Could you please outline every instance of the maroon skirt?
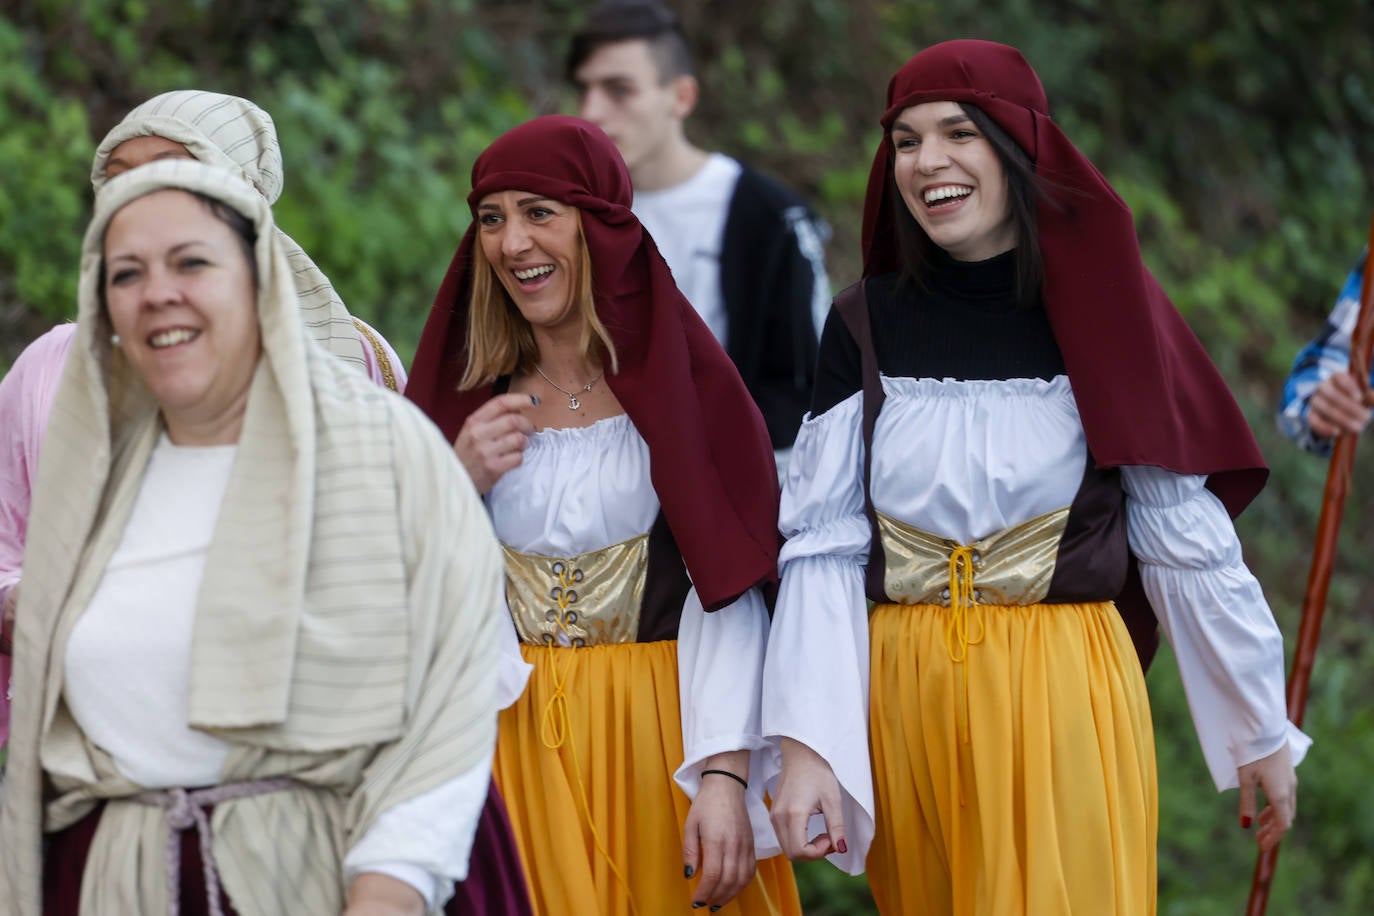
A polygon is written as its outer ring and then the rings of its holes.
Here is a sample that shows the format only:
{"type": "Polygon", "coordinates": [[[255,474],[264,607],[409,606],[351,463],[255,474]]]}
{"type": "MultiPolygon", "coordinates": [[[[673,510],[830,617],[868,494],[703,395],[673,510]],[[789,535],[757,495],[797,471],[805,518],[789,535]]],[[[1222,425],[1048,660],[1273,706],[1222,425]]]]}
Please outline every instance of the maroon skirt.
{"type": "MultiPolygon", "coordinates": [[[[67,828],[48,837],[43,866],[43,916],[78,916],[83,875],[91,844],[104,808],[103,803],[86,817],[67,828]]],[[[180,910],[182,916],[209,916],[206,886],[198,835],[193,829],[181,832],[181,865],[180,910]]],[[[220,892],[221,904],[225,916],[235,916],[235,912],[221,886],[220,892]]],[[[206,806],[207,814],[213,806],[206,806]]]]}
{"type": "Polygon", "coordinates": [[[493,780],[480,818],[471,855],[467,880],[455,884],[453,897],[444,908],[447,916],[534,916],[524,868],[513,834],[504,802],[493,780]]]}
{"type": "MultiPolygon", "coordinates": [[[[455,884],[453,897],[445,907],[445,916],[533,916],[524,869],[513,837],[505,806],[493,781],[480,816],[470,860],[468,879],[455,884]]],[[[89,850],[103,810],[103,804],[80,821],[48,838],[44,861],[43,884],[43,916],[78,916],[82,881],[89,850]]],[[[181,833],[181,916],[210,916],[198,834],[192,828],[181,833]]],[[[221,886],[221,905],[225,916],[237,916],[228,897],[221,886]]]]}

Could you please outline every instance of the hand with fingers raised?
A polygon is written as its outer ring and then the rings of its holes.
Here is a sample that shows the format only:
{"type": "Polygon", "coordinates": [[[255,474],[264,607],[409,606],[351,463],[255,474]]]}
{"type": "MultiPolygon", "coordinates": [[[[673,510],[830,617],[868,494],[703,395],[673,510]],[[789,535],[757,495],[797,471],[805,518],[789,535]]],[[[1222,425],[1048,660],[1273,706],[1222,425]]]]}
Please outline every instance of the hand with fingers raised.
{"type": "Polygon", "coordinates": [[[817,860],[833,852],[846,853],[847,849],[839,783],[828,763],[806,744],[789,738],[782,738],[782,768],[771,808],[771,819],[781,847],[789,859],[800,861],[817,860]],[[808,840],[807,835],[810,818],[816,814],[822,815],[826,828],[824,832],[808,840]]]}
{"type": "Polygon", "coordinates": [[[531,395],[509,393],[494,397],[471,414],[464,423],[453,445],[454,450],[480,494],[486,494],[504,474],[521,464],[529,437],[536,429],[525,411],[539,403],[531,395]]]}

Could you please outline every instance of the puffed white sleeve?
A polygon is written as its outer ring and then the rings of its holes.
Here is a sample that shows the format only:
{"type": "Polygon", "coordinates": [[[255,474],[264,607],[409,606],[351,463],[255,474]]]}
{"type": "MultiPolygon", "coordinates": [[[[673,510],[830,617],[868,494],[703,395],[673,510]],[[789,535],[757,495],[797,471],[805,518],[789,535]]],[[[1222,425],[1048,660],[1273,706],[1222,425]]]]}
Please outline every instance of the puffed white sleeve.
{"type": "Polygon", "coordinates": [[[695,798],[707,759],[718,753],[748,749],[750,756],[746,802],[755,840],[755,857],[763,859],[780,852],[764,800],[764,789],[778,773],[780,760],[776,744],[763,739],[761,723],[761,685],[769,625],[766,606],[758,589],[751,589],[730,605],[706,614],[694,589],[688,592],[678,632],[679,681],[684,761],[674,778],[689,797],[695,798]]]}
{"type": "Polygon", "coordinates": [[[1237,767],[1270,755],[1287,740],[1295,764],[1302,760],[1312,740],[1288,721],[1286,710],[1283,639],[1257,580],[1245,565],[1233,523],[1219,499],[1205,487],[1205,476],[1177,474],[1157,467],[1123,467],[1123,486],[1127,495],[1127,527],[1130,546],[1139,561],[1143,585],[1176,656],[1189,706],[1208,768],[1219,791],[1238,786],[1237,767]]]}
{"type": "MultiPolygon", "coordinates": [[[[864,575],[872,533],[864,510],[862,479],[861,394],[855,394],[816,417],[807,416],[796,440],[782,497],[779,529],[787,539],[780,556],[781,584],[769,638],[763,684],[763,734],[803,742],[828,762],[840,784],[848,850],[828,857],[833,864],[850,874],[860,874],[874,833],[874,799],[868,749],[869,644],[864,575]]],[[[810,823],[809,837],[825,830],[819,814],[810,823]]]]}

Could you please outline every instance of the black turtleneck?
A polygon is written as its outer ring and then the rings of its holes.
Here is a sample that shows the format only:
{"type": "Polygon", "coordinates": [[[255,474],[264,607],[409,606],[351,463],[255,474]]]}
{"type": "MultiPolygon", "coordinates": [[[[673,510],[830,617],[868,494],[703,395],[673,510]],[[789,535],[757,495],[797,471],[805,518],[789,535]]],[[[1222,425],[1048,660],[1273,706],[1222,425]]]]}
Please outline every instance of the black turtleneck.
{"type": "MultiPolygon", "coordinates": [[[[1022,306],[1015,299],[1015,253],[1009,252],[981,262],[958,262],[942,254],[929,279],[929,290],[922,291],[895,272],[869,278],[865,286],[877,362],[884,376],[967,380],[1050,379],[1065,372],[1064,362],[1042,305],[1022,306]]],[[[838,313],[832,309],[822,336],[811,412],[817,416],[862,388],[859,348],[838,313]]]]}

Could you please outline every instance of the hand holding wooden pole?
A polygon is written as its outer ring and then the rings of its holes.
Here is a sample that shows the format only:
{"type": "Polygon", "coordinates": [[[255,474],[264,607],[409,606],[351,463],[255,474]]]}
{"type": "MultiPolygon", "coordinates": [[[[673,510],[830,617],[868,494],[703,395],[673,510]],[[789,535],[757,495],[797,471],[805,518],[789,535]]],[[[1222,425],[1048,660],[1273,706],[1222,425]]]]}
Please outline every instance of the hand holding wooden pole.
{"type": "MultiPolygon", "coordinates": [[[[1327,478],[1307,586],[1302,607],[1300,628],[1288,684],[1287,701],[1289,719],[1300,728],[1303,722],[1310,679],[1331,577],[1334,568],[1337,542],[1348,492],[1358,435],[1344,434],[1336,438],[1327,478]]],[[[1367,398],[1370,390],[1371,351],[1374,347],[1374,225],[1371,221],[1370,247],[1365,260],[1359,310],[1351,341],[1350,370],[1367,398]]],[[[1259,854],[1246,916],[1264,916],[1279,849],[1275,846],[1259,854]]]]}

